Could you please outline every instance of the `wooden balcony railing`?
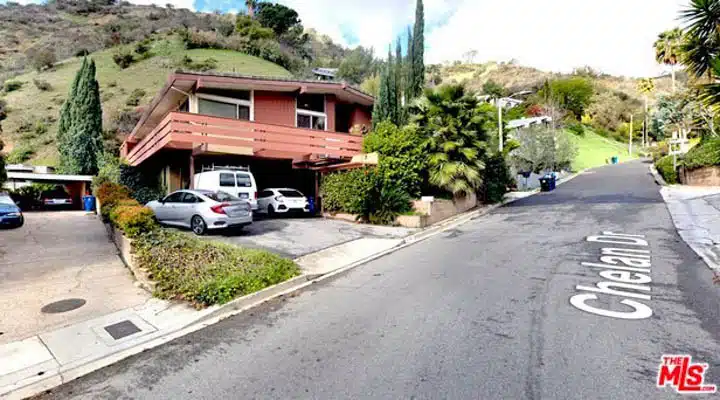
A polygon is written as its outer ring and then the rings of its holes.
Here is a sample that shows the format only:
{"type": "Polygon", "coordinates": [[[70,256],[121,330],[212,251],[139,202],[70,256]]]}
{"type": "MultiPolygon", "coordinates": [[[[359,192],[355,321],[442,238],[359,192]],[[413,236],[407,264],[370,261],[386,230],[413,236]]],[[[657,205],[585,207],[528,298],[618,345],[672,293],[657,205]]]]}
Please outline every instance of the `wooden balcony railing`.
{"type": "Polygon", "coordinates": [[[155,129],[132,148],[127,155],[127,161],[132,165],[138,165],[163,148],[175,148],[194,149],[203,144],[226,146],[232,146],[249,149],[253,152],[271,151],[275,153],[285,154],[290,158],[300,158],[308,156],[322,156],[332,158],[347,159],[362,153],[362,137],[348,134],[260,123],[196,114],[177,112],[170,112],[155,129]]]}

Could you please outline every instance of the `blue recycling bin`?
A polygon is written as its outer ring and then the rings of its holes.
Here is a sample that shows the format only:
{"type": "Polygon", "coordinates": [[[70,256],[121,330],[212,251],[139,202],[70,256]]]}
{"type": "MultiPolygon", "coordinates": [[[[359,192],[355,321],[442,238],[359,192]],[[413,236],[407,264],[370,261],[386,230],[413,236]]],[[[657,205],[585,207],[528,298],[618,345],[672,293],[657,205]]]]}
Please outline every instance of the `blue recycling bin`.
{"type": "Polygon", "coordinates": [[[308,203],[309,213],[314,215],[315,211],[314,197],[310,196],[308,198],[308,203]]]}
{"type": "Polygon", "coordinates": [[[95,210],[95,197],[90,195],[85,195],[87,196],[83,196],[82,201],[83,199],[83,207],[84,211],[91,212],[95,210]]]}

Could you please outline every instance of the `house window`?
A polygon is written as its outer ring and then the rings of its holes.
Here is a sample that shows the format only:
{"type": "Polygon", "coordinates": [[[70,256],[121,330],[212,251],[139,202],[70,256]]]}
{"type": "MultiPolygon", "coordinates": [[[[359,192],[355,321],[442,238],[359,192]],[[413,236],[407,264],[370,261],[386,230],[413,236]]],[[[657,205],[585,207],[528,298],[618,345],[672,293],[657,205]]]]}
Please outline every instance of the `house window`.
{"type": "Polygon", "coordinates": [[[302,94],[297,97],[296,118],[296,126],[302,128],[321,130],[326,130],[326,124],[327,116],[325,110],[325,96],[316,94],[302,94]]]}
{"type": "Polygon", "coordinates": [[[200,114],[251,121],[252,119],[252,100],[246,100],[229,98],[225,98],[213,95],[201,94],[197,94],[198,100],[198,113],[200,114]]]}

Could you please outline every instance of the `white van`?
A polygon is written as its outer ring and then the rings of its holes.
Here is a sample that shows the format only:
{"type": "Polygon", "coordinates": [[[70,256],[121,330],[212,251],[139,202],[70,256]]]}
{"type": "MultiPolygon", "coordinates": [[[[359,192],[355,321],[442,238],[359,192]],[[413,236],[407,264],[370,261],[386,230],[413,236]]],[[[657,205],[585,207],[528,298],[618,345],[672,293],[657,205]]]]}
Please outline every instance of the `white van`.
{"type": "Polygon", "coordinates": [[[194,189],[198,189],[216,191],[222,191],[246,200],[250,202],[253,210],[257,210],[257,186],[253,175],[248,168],[239,169],[233,168],[214,168],[213,170],[205,171],[195,174],[194,179],[194,189]]]}

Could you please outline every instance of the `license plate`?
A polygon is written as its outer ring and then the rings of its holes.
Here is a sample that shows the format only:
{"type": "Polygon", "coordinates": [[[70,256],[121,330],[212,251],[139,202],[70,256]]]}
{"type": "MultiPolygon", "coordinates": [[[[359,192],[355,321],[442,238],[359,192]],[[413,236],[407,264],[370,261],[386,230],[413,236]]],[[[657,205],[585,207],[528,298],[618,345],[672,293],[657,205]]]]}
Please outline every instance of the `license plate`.
{"type": "Polygon", "coordinates": [[[245,193],[240,193],[239,197],[242,199],[247,199],[249,198],[249,194],[245,193]]]}

